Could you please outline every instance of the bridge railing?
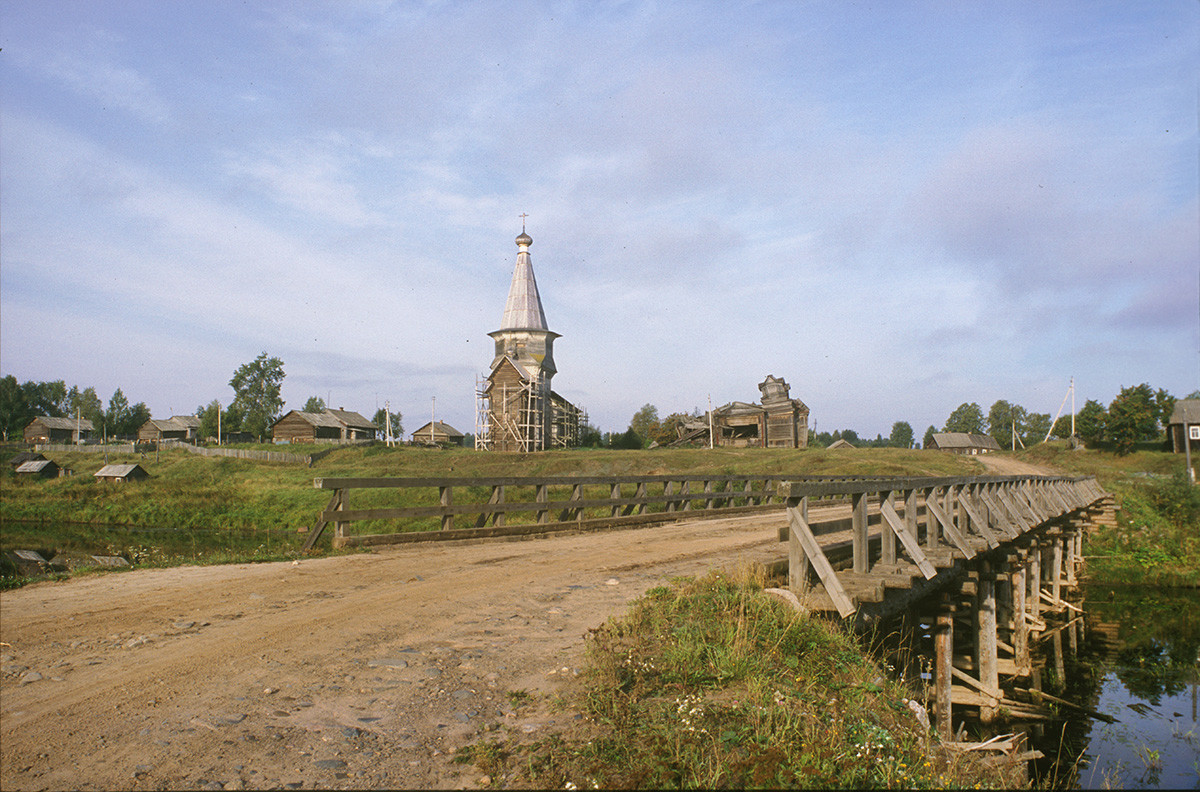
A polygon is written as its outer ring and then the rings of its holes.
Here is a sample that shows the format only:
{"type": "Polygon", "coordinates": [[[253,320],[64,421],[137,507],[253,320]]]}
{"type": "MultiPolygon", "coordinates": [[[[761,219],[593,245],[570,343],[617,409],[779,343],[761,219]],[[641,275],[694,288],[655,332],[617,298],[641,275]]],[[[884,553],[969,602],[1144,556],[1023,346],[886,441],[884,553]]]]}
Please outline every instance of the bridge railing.
{"type": "MultiPolygon", "coordinates": [[[[783,481],[776,490],[787,510],[788,524],[780,533],[780,540],[789,544],[789,587],[799,595],[806,593],[812,571],[842,617],[858,610],[850,591],[858,585],[885,585],[892,574],[895,584],[911,583],[913,573],[928,579],[938,576],[938,567],[951,567],[955,558],[972,558],[1056,518],[1095,503],[1107,496],[1093,477],[1012,476],[960,478],[903,478],[837,482],[783,481]],[[848,521],[852,551],[852,569],[836,572],[809,521],[809,501],[837,495],[850,498],[851,516],[848,521]],[[877,550],[870,531],[871,524],[880,525],[877,550]],[[868,515],[868,502],[874,502],[875,520],[868,515]]],[[[825,522],[822,533],[828,534],[831,526],[825,522]]]]}
{"type": "MultiPolygon", "coordinates": [[[[520,535],[571,528],[587,528],[668,521],[701,515],[715,517],[781,508],[783,504],[775,492],[784,480],[834,484],[864,481],[864,477],[801,477],[783,474],[727,475],[682,475],[449,478],[314,478],[315,488],[334,492],[311,531],[305,549],[311,548],[327,524],[334,524],[334,547],[395,543],[468,536],[520,535]]],[[[827,503],[841,502],[846,496],[835,493],[813,497],[827,503]]]]}

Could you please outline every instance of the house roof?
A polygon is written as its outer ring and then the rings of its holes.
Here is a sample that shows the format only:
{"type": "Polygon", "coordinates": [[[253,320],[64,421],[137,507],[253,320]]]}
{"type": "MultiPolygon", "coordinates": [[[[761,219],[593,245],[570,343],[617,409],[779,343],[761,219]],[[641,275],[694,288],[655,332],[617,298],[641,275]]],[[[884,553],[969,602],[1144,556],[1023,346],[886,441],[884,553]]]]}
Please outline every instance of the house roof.
{"type": "Polygon", "coordinates": [[[501,325],[501,330],[518,329],[549,330],[537,286],[528,249],[533,240],[523,231],[516,241],[519,250],[501,325]]]}
{"type": "Polygon", "coordinates": [[[340,429],[344,426],[348,427],[374,430],[378,428],[374,424],[358,413],[351,411],[328,409],[321,413],[306,412],[297,410],[293,410],[281,417],[276,423],[277,424],[285,418],[294,415],[316,427],[340,429]]]}
{"type": "Polygon", "coordinates": [[[1175,402],[1174,408],[1168,424],[1200,424],[1200,399],[1180,399],[1175,402]]]}
{"type": "Polygon", "coordinates": [[[839,439],[831,443],[828,447],[829,449],[852,448],[856,448],[853,444],[843,439],[839,438],[839,439]]]}
{"type": "Polygon", "coordinates": [[[95,473],[94,476],[107,478],[111,477],[120,478],[125,478],[132,474],[135,470],[139,470],[144,474],[147,472],[137,464],[108,464],[95,473]]]}
{"type": "Polygon", "coordinates": [[[933,433],[933,441],[939,449],[960,448],[978,448],[992,450],[1001,450],[997,440],[989,435],[960,432],[933,433]]]}
{"type": "Polygon", "coordinates": [[[74,430],[78,427],[83,430],[94,431],[93,423],[88,419],[64,418],[44,416],[38,416],[30,423],[38,422],[49,429],[74,430]]]}
{"type": "MultiPolygon", "coordinates": [[[[463,437],[463,434],[451,426],[441,421],[435,421],[433,431],[435,436],[440,433],[450,437],[463,437]]],[[[423,432],[427,437],[430,432],[430,422],[428,422],[413,432],[412,435],[416,440],[423,432]]]]}
{"type": "Polygon", "coordinates": [[[52,460],[42,459],[40,460],[31,460],[21,463],[16,469],[16,473],[38,473],[50,466],[58,467],[52,460]]]}
{"type": "Polygon", "coordinates": [[[30,461],[40,461],[47,458],[40,453],[31,451],[20,451],[8,460],[8,463],[14,467],[30,461]]]}
{"type": "Polygon", "coordinates": [[[374,430],[377,429],[376,425],[357,412],[349,411],[341,409],[335,410],[331,409],[327,409],[326,414],[331,415],[337,420],[348,427],[374,430]]]}

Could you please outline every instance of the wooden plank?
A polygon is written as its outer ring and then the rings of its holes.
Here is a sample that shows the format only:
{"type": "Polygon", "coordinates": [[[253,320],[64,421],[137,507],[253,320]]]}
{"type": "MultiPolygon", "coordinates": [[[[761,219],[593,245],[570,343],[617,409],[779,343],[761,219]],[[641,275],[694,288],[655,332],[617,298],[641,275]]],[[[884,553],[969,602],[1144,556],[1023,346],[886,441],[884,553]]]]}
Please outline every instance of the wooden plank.
{"type": "Polygon", "coordinates": [[[868,524],[866,508],[867,504],[865,493],[852,494],[852,514],[853,568],[856,573],[868,573],[870,569],[868,524]]]}
{"type": "Polygon", "coordinates": [[[997,530],[1007,539],[1011,540],[1017,537],[1020,532],[1014,524],[1008,519],[1007,510],[993,497],[993,493],[985,488],[980,491],[980,496],[988,506],[989,516],[996,525],[997,530]]]}
{"type": "Polygon", "coordinates": [[[1001,545],[999,541],[991,530],[986,521],[981,517],[968,498],[960,491],[957,496],[957,501],[959,505],[968,515],[970,522],[986,540],[989,548],[995,548],[1001,545]]]}
{"type": "Polygon", "coordinates": [[[989,697],[997,704],[1004,699],[1004,693],[1001,689],[991,687],[974,678],[957,668],[953,667],[950,669],[953,677],[962,681],[979,692],[989,697]]]}
{"type": "Polygon", "coordinates": [[[927,500],[926,505],[941,526],[943,532],[964,555],[968,559],[973,558],[976,552],[971,545],[947,516],[935,499],[927,500]]]}
{"type": "Polygon", "coordinates": [[[808,525],[801,515],[800,509],[794,506],[788,506],[787,512],[791,529],[796,536],[808,558],[841,616],[845,617],[855,613],[856,607],[850,599],[808,525]]]}
{"type": "Polygon", "coordinates": [[[926,579],[931,579],[937,575],[937,571],[927,558],[922,550],[915,537],[909,531],[896,512],[891,502],[885,500],[881,504],[881,513],[887,524],[908,553],[926,579]]]}

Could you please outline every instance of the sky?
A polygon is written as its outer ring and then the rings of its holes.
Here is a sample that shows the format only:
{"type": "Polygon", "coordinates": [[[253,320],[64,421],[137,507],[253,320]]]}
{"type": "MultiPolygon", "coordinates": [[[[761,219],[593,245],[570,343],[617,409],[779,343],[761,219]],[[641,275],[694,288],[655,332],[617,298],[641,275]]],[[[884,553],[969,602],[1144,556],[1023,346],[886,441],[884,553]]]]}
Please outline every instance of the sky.
{"type": "Polygon", "coordinates": [[[476,431],[476,384],[488,371],[514,265],[523,213],[558,369],[552,384],[602,431],[622,431],[644,403],[663,415],[760,398],[757,383],[774,374],[811,408],[810,427],[887,436],[895,422],[941,427],[960,403],[1006,400],[1053,416],[1074,380],[1077,408],[1143,382],[1183,397],[1200,386],[1200,4],[1192,0],[1038,2],[514,2],[6,0],[0,8],[0,374],[95,388],[105,402],[117,387],[161,418],[232,399],[232,373],[264,351],[283,360],[285,412],[315,396],[368,417],[389,402],[410,433],[435,415],[464,432],[476,431]]]}

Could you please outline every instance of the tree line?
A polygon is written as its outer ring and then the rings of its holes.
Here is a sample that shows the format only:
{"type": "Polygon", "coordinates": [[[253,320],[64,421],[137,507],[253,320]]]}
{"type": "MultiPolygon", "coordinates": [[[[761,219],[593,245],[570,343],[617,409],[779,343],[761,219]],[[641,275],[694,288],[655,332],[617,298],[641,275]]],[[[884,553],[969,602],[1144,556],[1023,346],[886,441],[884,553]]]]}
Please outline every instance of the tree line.
{"type": "MultiPolygon", "coordinates": [[[[1088,446],[1110,446],[1119,454],[1130,453],[1137,443],[1165,440],[1165,432],[1177,399],[1164,389],[1153,389],[1147,382],[1135,386],[1123,387],[1107,407],[1097,400],[1087,400],[1074,416],[1075,436],[1088,446]]],[[[942,431],[991,435],[1004,448],[1033,445],[1047,438],[1070,439],[1072,427],[1071,414],[1060,416],[1051,427],[1051,416],[1047,413],[1031,413],[1019,405],[1000,399],[991,406],[986,418],[978,402],[964,403],[952,411],[942,431]]],[[[931,425],[925,433],[924,443],[928,445],[937,429],[931,425]]],[[[1187,395],[1188,400],[1200,398],[1199,390],[1187,395]]]]}
{"type": "MultiPolygon", "coordinates": [[[[20,383],[11,374],[0,379],[0,430],[5,441],[22,437],[24,427],[38,416],[66,418],[77,416],[91,422],[96,432],[103,437],[133,437],[152,416],[144,401],[131,405],[120,388],[115,391],[106,408],[93,387],[66,386],[64,380],[20,383]]],[[[218,399],[198,407],[194,413],[200,420],[199,437],[213,437],[244,433],[260,441],[267,438],[271,427],[280,416],[285,402],[280,395],[285,374],[283,361],[264,352],[253,360],[238,367],[228,384],[234,391],[233,399],[225,406],[218,399]]],[[[401,412],[397,410],[390,414],[393,437],[400,437],[403,432],[401,412]]],[[[304,411],[320,413],[326,409],[324,400],[314,396],[305,405],[304,411]]],[[[388,412],[381,407],[372,419],[382,433],[387,424],[388,412]]]]}

